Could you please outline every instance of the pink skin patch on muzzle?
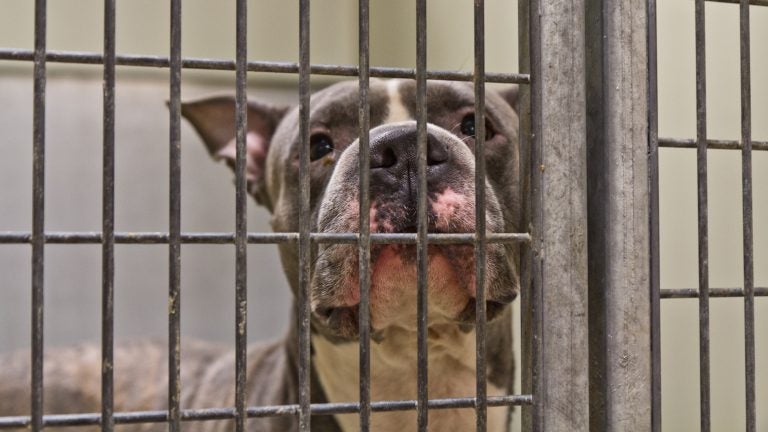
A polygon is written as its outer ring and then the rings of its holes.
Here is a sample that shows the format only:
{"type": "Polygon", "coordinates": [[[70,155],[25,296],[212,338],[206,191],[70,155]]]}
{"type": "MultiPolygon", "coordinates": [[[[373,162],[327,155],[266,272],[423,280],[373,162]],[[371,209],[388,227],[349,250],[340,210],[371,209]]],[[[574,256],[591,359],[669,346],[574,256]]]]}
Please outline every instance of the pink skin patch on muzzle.
{"type": "Polygon", "coordinates": [[[448,187],[440,193],[436,194],[435,198],[430,200],[431,207],[435,218],[435,227],[442,232],[460,232],[470,230],[474,227],[474,211],[475,205],[474,200],[474,196],[459,193],[448,187]]]}

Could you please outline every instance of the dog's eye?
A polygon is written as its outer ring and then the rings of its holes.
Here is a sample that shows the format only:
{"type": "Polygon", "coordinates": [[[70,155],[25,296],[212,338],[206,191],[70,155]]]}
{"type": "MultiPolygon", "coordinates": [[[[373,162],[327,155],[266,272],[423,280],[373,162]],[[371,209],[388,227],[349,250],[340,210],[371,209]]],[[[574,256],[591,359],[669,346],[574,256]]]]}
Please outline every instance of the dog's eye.
{"type": "MultiPolygon", "coordinates": [[[[474,112],[469,114],[465,115],[461,122],[460,127],[461,133],[467,136],[475,138],[475,116],[474,112]]],[[[486,119],[485,128],[485,139],[489,140],[494,137],[496,133],[492,126],[490,122],[486,119]]]]}
{"type": "Polygon", "coordinates": [[[328,135],[321,133],[311,135],[310,140],[310,160],[313,161],[317,160],[332,152],[334,148],[332,139],[328,135]]]}

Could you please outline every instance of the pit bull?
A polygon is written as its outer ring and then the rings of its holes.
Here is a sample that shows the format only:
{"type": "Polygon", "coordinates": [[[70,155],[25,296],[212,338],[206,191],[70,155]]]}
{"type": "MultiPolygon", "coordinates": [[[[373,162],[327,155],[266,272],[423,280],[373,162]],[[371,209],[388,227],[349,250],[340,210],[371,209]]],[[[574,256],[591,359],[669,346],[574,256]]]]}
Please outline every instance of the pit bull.
{"type": "MultiPolygon", "coordinates": [[[[349,402],[358,400],[358,320],[359,288],[357,245],[344,244],[312,245],[311,275],[311,402],[349,402]]],[[[428,250],[428,389],[430,398],[470,397],[475,395],[475,304],[474,245],[429,245],[428,250]]],[[[473,90],[470,83],[429,82],[427,88],[427,163],[428,231],[435,233],[472,233],[475,228],[475,127],[473,90]]],[[[416,260],[415,245],[373,245],[371,251],[370,319],[371,323],[371,396],[373,401],[417,399],[416,260]]],[[[415,232],[417,219],[416,84],[408,80],[370,80],[370,230],[374,233],[415,232]]],[[[321,233],[357,232],[359,227],[358,152],[358,83],[352,80],[331,86],[312,95],[309,119],[311,231],[321,233]]],[[[271,212],[271,224],[275,232],[299,231],[299,108],[288,109],[252,99],[248,104],[246,173],[248,194],[271,212]]],[[[485,181],[487,230],[494,233],[519,231],[520,200],[516,103],[517,88],[486,92],[485,158],[488,172],[485,181]]],[[[510,303],[518,292],[517,250],[514,245],[488,244],[486,273],[488,395],[511,394],[514,370],[510,303]]],[[[167,408],[167,345],[159,342],[141,341],[115,347],[115,411],[161,410],[167,408]]],[[[98,346],[83,346],[47,352],[45,407],[48,413],[99,412],[100,355],[98,346]]],[[[297,305],[291,309],[294,324],[282,340],[248,347],[247,402],[249,406],[297,404],[297,305]]],[[[234,353],[193,341],[182,346],[182,408],[234,407],[234,353]]],[[[216,97],[183,104],[182,115],[194,126],[212,157],[235,167],[235,105],[232,97],[216,97]]],[[[29,385],[28,354],[6,357],[0,376],[0,415],[28,415],[29,385]]],[[[474,431],[475,413],[471,408],[429,411],[430,431],[474,431]]],[[[415,411],[372,413],[371,430],[379,432],[416,431],[415,411]]],[[[312,417],[313,432],[350,432],[359,429],[357,414],[312,417]]],[[[284,432],[298,429],[294,416],[248,419],[249,432],[284,432]]],[[[298,244],[281,243],[278,247],[284,271],[295,296],[298,289],[298,244]]],[[[488,431],[508,431],[510,409],[499,407],[488,409],[488,431]]],[[[230,431],[235,426],[232,420],[185,423],[184,428],[191,431],[230,431]]],[[[121,425],[123,431],[165,431],[165,424],[121,425]]]]}

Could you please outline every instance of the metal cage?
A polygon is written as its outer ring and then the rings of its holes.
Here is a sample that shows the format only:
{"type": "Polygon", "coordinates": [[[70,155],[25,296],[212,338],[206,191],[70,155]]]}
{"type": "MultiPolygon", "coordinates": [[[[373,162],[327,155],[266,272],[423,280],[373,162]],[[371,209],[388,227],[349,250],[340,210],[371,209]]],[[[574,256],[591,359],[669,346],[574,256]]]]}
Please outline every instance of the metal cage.
{"type": "MultiPolygon", "coordinates": [[[[0,429],[26,427],[37,432],[49,426],[99,425],[108,432],[121,423],[167,422],[170,431],[180,431],[182,422],[234,418],[237,432],[246,430],[248,417],[298,416],[301,431],[310,431],[312,416],[359,412],[360,430],[369,431],[372,411],[417,410],[419,431],[427,431],[427,410],[459,407],[474,408],[478,431],[484,431],[488,406],[521,406],[524,431],[661,430],[660,299],[699,297],[701,358],[701,431],[709,431],[709,383],[708,310],[710,297],[743,297],[745,310],[747,431],[756,431],[754,296],[768,296],[768,288],[755,288],[753,279],[751,150],[768,150],[768,142],[752,142],[750,129],[749,6],[767,6],[766,0],[741,0],[741,57],[742,137],[740,141],[708,140],[706,130],[704,43],[704,0],[696,0],[697,139],[687,140],[659,138],[656,86],[656,1],[615,3],[604,0],[521,0],[519,4],[520,73],[485,72],[484,1],[474,1],[474,72],[426,70],[426,0],[417,0],[417,65],[414,70],[369,65],[369,0],[359,0],[359,61],[357,65],[310,64],[309,0],[300,0],[300,57],[297,63],[254,61],[247,58],[247,0],[237,0],[235,61],[181,57],[181,0],[171,0],[171,49],[168,57],[117,54],[115,47],[115,0],[104,0],[104,53],[52,51],[46,48],[46,0],[35,0],[35,50],[0,49],[0,60],[34,61],[33,216],[31,232],[0,232],[0,242],[32,245],[32,409],[26,417],[0,417],[0,429]],[[309,86],[311,74],[359,77],[360,160],[361,209],[368,209],[368,86],[370,77],[410,78],[417,81],[419,178],[418,229],[416,234],[370,234],[367,210],[361,212],[359,233],[331,235],[309,232],[309,86]],[[426,80],[474,81],[476,124],[483,128],[485,82],[518,83],[522,89],[520,110],[521,180],[525,196],[524,233],[485,233],[484,157],[476,157],[476,231],[471,235],[428,234],[426,219],[426,80]],[[467,243],[475,245],[477,284],[483,286],[486,243],[510,242],[522,244],[522,394],[491,398],[485,394],[485,291],[477,290],[477,391],[473,398],[430,399],[427,391],[426,300],[426,244],[467,243]],[[45,245],[55,243],[102,244],[102,412],[70,415],[43,415],[43,333],[45,245]],[[101,232],[51,232],[45,226],[45,124],[46,64],[50,62],[103,65],[103,226],[101,232]],[[236,251],[236,406],[193,410],[180,408],[180,248],[186,243],[233,244],[236,251]],[[168,244],[169,279],[168,294],[168,410],[147,412],[113,412],[114,244],[168,244]],[[117,233],[114,228],[115,68],[121,66],[168,68],[170,86],[169,232],[117,233]],[[180,108],[182,68],[235,71],[237,109],[236,220],[234,232],[181,232],[180,108]],[[301,153],[300,157],[301,205],[299,233],[248,232],[245,202],[246,76],[250,71],[299,74],[301,153]],[[285,406],[247,406],[245,397],[247,244],[298,242],[300,252],[299,403],[285,406]],[[311,242],[358,244],[361,277],[359,402],[310,404],[309,279],[311,242]],[[417,400],[371,401],[368,321],[370,247],[377,243],[416,243],[418,254],[418,396],[417,400]],[[658,147],[697,148],[699,192],[699,289],[660,289],[658,147]],[[743,172],[744,288],[709,288],[707,264],[707,148],[742,150],[743,172]]],[[[483,155],[483,131],[478,135],[476,155],[483,155]]]]}

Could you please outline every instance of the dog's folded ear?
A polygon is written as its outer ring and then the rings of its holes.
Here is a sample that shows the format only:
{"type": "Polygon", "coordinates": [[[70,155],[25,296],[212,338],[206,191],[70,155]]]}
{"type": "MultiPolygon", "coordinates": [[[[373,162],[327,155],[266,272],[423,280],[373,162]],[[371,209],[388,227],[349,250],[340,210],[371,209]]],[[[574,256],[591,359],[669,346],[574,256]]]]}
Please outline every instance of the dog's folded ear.
{"type": "Polygon", "coordinates": [[[519,85],[515,84],[498,91],[498,94],[516,111],[514,112],[519,112],[519,85]]]}
{"type": "MultiPolygon", "coordinates": [[[[211,156],[217,160],[224,160],[234,171],[236,159],[236,123],[235,119],[236,109],[235,98],[227,96],[220,96],[184,103],[182,105],[182,115],[191,123],[203,140],[211,156]]],[[[266,189],[265,178],[265,166],[267,154],[273,134],[288,109],[269,105],[249,100],[247,112],[246,139],[246,178],[249,192],[258,202],[271,210],[271,203],[266,189]]]]}

